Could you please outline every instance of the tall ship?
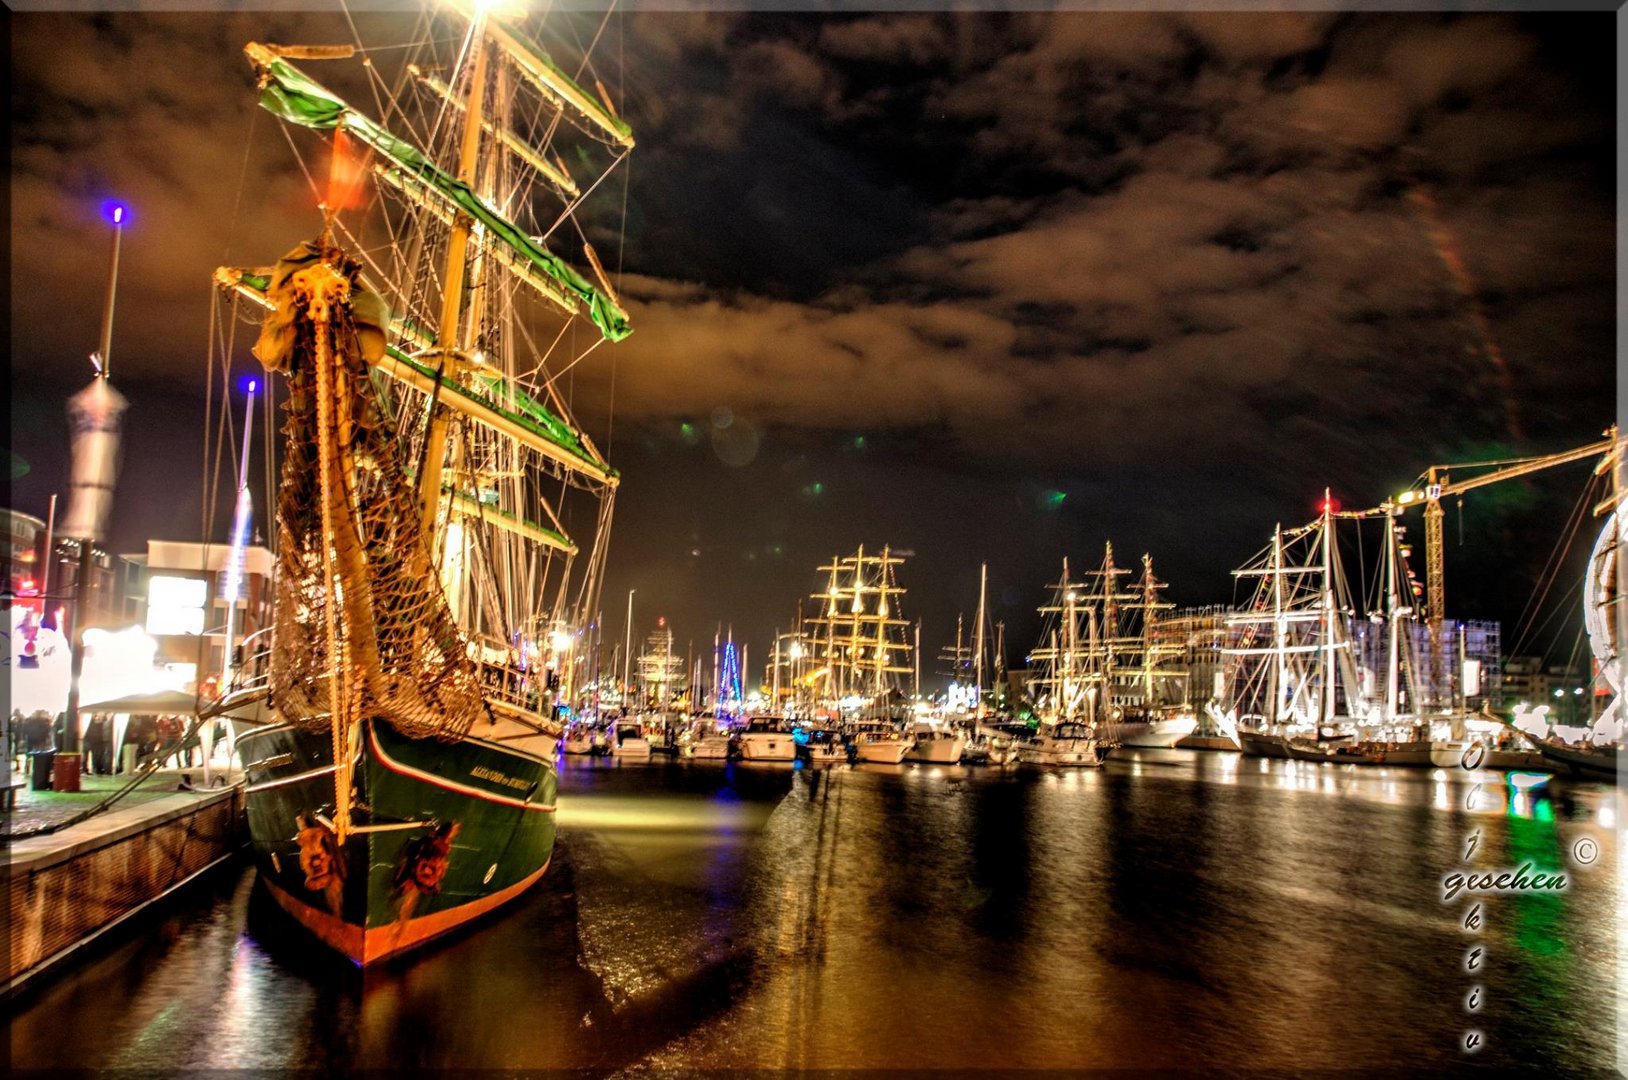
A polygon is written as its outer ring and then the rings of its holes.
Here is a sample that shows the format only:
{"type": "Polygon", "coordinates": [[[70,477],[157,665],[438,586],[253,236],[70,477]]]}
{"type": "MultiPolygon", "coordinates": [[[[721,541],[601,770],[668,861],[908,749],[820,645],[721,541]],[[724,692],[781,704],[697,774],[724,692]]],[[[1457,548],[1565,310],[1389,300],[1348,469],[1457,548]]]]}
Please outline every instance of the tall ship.
{"type": "Polygon", "coordinates": [[[674,636],[664,617],[659,617],[657,629],[647,636],[644,648],[635,661],[635,670],[639,688],[639,700],[636,705],[643,710],[661,712],[675,708],[688,689],[687,669],[689,665],[684,657],[677,655],[674,649],[674,636]]]}
{"type": "Polygon", "coordinates": [[[1098,728],[1108,741],[1131,747],[1169,748],[1198,729],[1198,718],[1189,698],[1189,673],[1180,664],[1182,649],[1159,634],[1160,616],[1175,607],[1159,595],[1168,586],[1153,575],[1151,555],[1143,554],[1141,575],[1131,587],[1122,591],[1114,583],[1127,571],[1115,565],[1111,543],[1106,544],[1103,564],[1090,574],[1098,579],[1099,589],[1087,601],[1096,603],[1103,632],[1099,645],[1108,716],[1098,728]]]}
{"type": "Polygon", "coordinates": [[[1037,732],[1017,745],[1018,761],[1030,765],[1100,766],[1112,744],[1099,737],[1097,725],[1107,718],[1102,671],[1093,669],[1088,659],[1100,653],[1098,646],[1099,629],[1094,607],[1084,602],[1084,582],[1072,575],[1065,557],[1061,577],[1051,588],[1055,595],[1052,602],[1038,609],[1043,617],[1041,644],[1029,653],[1031,701],[1039,721],[1037,732]]]}
{"type": "MultiPolygon", "coordinates": [[[[636,684],[632,710],[646,746],[664,753],[681,753],[691,743],[691,736],[685,714],[688,662],[675,653],[673,634],[664,617],[658,617],[656,629],[647,636],[643,649],[634,661],[634,677],[636,684]]],[[[629,746],[628,740],[622,739],[620,747],[629,746]]]]}
{"type": "MultiPolygon", "coordinates": [[[[1428,467],[1411,487],[1391,501],[1396,508],[1423,508],[1427,554],[1427,586],[1423,590],[1426,619],[1414,627],[1419,707],[1432,718],[1430,759],[1434,765],[1505,769],[1551,769],[1609,779],[1614,767],[1604,763],[1621,743],[1620,721],[1612,706],[1620,679],[1620,659],[1614,643],[1620,636],[1621,585],[1615,562],[1620,545],[1616,518],[1623,444],[1615,425],[1593,442],[1557,453],[1428,467]],[[1595,516],[1607,516],[1585,573],[1582,621],[1595,669],[1594,690],[1587,700],[1603,709],[1566,709],[1568,724],[1550,724],[1550,703],[1516,705],[1514,727],[1491,710],[1500,694],[1500,635],[1494,623],[1490,640],[1486,628],[1445,618],[1443,501],[1491,485],[1579,462],[1596,464],[1579,505],[1594,504],[1595,516]]],[[[1555,593],[1564,552],[1580,538],[1584,516],[1572,516],[1538,597],[1555,593]]],[[[1529,606],[1528,615],[1535,620],[1544,606],[1539,602],[1529,606]]],[[[1537,623],[1529,622],[1518,634],[1518,640],[1533,632],[1537,623]]]]}
{"type": "MultiPolygon", "coordinates": [[[[816,613],[804,619],[802,633],[816,670],[822,673],[818,692],[828,709],[848,723],[862,725],[854,743],[857,760],[895,764],[917,749],[912,740],[895,736],[894,727],[906,717],[915,674],[913,641],[908,634],[910,624],[902,615],[900,604],[906,591],[898,582],[896,571],[906,559],[888,546],[868,554],[862,544],[853,555],[837,556],[818,570],[825,588],[812,596],[816,613]]],[[[958,760],[965,745],[965,735],[954,735],[931,748],[934,760],[958,760]]]]}
{"type": "MultiPolygon", "coordinates": [[[[1622,564],[1623,546],[1620,498],[1614,493],[1608,504],[1611,510],[1591,553],[1585,585],[1584,622],[1605,705],[1591,721],[1585,734],[1569,741],[1551,733],[1531,739],[1550,766],[1568,774],[1609,783],[1618,783],[1625,742],[1625,716],[1621,644],[1628,628],[1622,564]]],[[[1620,443],[1614,452],[1620,457],[1622,450],[1620,443]]]]}
{"type": "Polygon", "coordinates": [[[1624,702],[1622,642],[1628,639],[1628,581],[1623,568],[1622,478],[1625,465],[1625,444],[1615,426],[1607,431],[1607,450],[1595,470],[1596,477],[1609,474],[1609,492],[1594,507],[1595,515],[1606,518],[1591,550],[1583,587],[1583,622],[1595,675],[1594,692],[1588,695],[1591,701],[1604,700],[1580,731],[1563,732],[1552,726],[1546,730],[1537,716],[1517,717],[1514,725],[1557,772],[1607,783],[1619,783],[1621,765],[1628,742],[1628,708],[1624,702]]]}
{"type": "Polygon", "coordinates": [[[1244,754],[1263,757],[1353,760],[1363,756],[1349,745],[1333,746],[1354,739],[1353,714],[1361,711],[1359,682],[1348,630],[1348,616],[1352,606],[1338,555],[1333,501],[1325,494],[1320,517],[1308,525],[1288,530],[1277,526],[1270,544],[1234,575],[1242,580],[1255,579],[1254,594],[1242,610],[1226,620],[1236,632],[1236,644],[1225,649],[1237,735],[1244,754]]]}
{"type": "Polygon", "coordinates": [[[590,197],[626,161],[634,140],[604,91],[588,92],[535,41],[539,22],[511,20],[482,5],[426,18],[422,43],[374,54],[357,47],[250,44],[245,51],[258,79],[261,105],[286,124],[307,176],[327,177],[322,233],[270,267],[218,269],[219,301],[263,320],[255,355],[287,385],[277,509],[275,623],[270,649],[240,671],[216,710],[231,719],[244,769],[249,827],[260,879],[276,902],[330,947],[363,965],[452,930],[518,895],[546,872],[555,839],[557,711],[572,690],[575,644],[596,609],[618,476],[573,416],[557,380],[591,348],[627,337],[630,323],[589,238],[608,236],[588,208],[621,205],[620,194],[590,197]],[[372,118],[315,79],[316,68],[345,64],[377,94],[372,118]]]}

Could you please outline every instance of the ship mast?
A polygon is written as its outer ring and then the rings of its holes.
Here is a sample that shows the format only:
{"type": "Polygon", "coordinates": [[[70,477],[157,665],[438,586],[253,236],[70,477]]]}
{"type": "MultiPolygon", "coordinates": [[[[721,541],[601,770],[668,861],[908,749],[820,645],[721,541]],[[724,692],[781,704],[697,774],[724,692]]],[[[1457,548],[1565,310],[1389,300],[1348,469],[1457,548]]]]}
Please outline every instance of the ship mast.
{"type": "Polygon", "coordinates": [[[1326,488],[1322,511],[1322,621],[1324,636],[1322,644],[1322,689],[1319,698],[1319,727],[1333,723],[1335,696],[1334,688],[1336,635],[1334,626],[1336,614],[1334,591],[1334,562],[1333,551],[1334,537],[1331,494],[1326,488]]]}
{"type": "Polygon", "coordinates": [[[986,613],[987,563],[982,563],[980,573],[980,588],[978,612],[975,626],[974,663],[975,674],[974,691],[972,700],[974,717],[982,714],[982,703],[984,664],[984,628],[986,613]]]}
{"type": "Polygon", "coordinates": [[[1385,518],[1386,552],[1386,595],[1388,634],[1384,720],[1389,725],[1396,720],[1399,710],[1400,621],[1402,616],[1402,607],[1398,594],[1397,544],[1395,514],[1388,509],[1385,518]]]}
{"type": "MultiPolygon", "coordinates": [[[[467,214],[455,214],[448,250],[438,340],[440,351],[437,379],[447,371],[448,365],[462,350],[460,329],[468,244],[474,223],[467,214]]],[[[488,50],[485,34],[486,16],[477,11],[470,29],[473,68],[471,88],[464,105],[464,124],[456,177],[470,187],[475,187],[480,137],[483,125],[488,50]]],[[[437,540],[436,526],[439,515],[442,474],[451,413],[436,407],[439,385],[430,400],[430,415],[420,480],[420,497],[423,508],[422,532],[433,554],[437,540]]]]}
{"type": "Polygon", "coordinates": [[[1269,670],[1269,694],[1273,710],[1272,719],[1276,722],[1286,722],[1283,695],[1287,682],[1287,662],[1288,626],[1284,607],[1283,586],[1284,575],[1282,529],[1280,522],[1275,526],[1272,551],[1274,648],[1273,653],[1273,662],[1269,670]]]}

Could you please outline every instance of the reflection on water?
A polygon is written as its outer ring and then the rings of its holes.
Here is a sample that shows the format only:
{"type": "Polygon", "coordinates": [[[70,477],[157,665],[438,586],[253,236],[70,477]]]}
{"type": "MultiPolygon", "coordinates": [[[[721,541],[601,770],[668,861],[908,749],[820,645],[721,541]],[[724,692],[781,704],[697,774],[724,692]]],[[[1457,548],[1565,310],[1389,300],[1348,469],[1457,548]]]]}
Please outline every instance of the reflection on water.
{"type": "Polygon", "coordinates": [[[1458,905],[1440,903],[1440,877],[1461,865],[1466,835],[1480,830],[1475,866],[1564,869],[1569,891],[1485,898],[1486,1004],[1475,1022],[1490,1038],[1476,1065],[1608,1068],[1614,1053],[1614,794],[1600,787],[1433,770],[1380,769],[1147,750],[1090,770],[1052,772],[912,765],[802,768],[691,763],[569,762],[562,772],[559,851],[543,884],[478,927],[365,973],[326,953],[267,901],[247,868],[220,875],[116,946],[21,1001],[10,1037],[17,1066],[139,1068],[464,1066],[520,1069],[1097,1067],[1214,1070],[1456,1067],[1466,988],[1458,905]],[[1592,868],[1573,866],[1567,852],[1587,834],[1603,848],[1592,868]]]}

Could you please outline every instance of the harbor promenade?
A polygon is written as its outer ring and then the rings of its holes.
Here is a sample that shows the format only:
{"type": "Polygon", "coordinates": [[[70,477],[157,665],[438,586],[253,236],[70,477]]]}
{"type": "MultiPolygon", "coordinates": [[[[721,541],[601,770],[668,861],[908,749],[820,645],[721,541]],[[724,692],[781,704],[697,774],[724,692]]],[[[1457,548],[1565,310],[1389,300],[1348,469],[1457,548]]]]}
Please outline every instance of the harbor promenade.
{"type": "Polygon", "coordinates": [[[0,980],[0,997],[10,997],[38,977],[54,969],[127,920],[229,858],[242,845],[242,794],[236,771],[214,770],[206,787],[202,767],[157,769],[130,788],[131,776],[83,776],[81,792],[35,791],[26,784],[14,789],[15,806],[5,815],[3,847],[8,940],[0,980]],[[105,804],[105,808],[87,817],[84,813],[105,804]]]}

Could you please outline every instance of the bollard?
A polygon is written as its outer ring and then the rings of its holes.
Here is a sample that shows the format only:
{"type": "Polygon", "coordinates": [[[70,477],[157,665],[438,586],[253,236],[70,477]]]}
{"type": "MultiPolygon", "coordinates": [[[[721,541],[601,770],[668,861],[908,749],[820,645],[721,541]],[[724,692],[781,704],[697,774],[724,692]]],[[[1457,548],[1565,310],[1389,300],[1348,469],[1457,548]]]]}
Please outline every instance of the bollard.
{"type": "Polygon", "coordinates": [[[30,751],[28,755],[30,765],[31,791],[47,791],[52,789],[54,750],[30,751]]]}
{"type": "Polygon", "coordinates": [[[81,792],[80,774],[81,756],[78,752],[58,752],[54,759],[52,775],[52,789],[57,792],[81,792]]]}

